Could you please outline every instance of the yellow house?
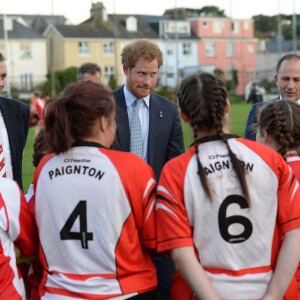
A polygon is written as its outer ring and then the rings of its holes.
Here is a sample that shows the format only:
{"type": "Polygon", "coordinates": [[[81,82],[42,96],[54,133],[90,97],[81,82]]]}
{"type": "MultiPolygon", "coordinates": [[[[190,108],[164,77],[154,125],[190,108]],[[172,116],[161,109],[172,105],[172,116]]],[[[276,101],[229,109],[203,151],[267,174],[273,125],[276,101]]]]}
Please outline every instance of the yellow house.
{"type": "Polygon", "coordinates": [[[106,15],[106,9],[100,1],[92,5],[90,18],[79,25],[49,25],[42,35],[47,39],[47,54],[48,70],[63,70],[70,67],[79,67],[82,63],[89,62],[97,63],[101,67],[103,81],[108,82],[111,75],[114,75],[118,86],[124,83],[120,53],[125,44],[134,39],[142,38],[159,39],[157,32],[154,30],[138,16],[128,15],[106,15]]]}

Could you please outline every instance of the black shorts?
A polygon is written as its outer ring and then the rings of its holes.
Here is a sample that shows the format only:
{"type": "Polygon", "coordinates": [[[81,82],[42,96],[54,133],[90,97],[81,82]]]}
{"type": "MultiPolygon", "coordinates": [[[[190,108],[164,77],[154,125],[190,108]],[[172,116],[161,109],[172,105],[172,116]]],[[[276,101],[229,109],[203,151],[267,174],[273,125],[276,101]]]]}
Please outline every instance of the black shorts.
{"type": "Polygon", "coordinates": [[[127,299],[128,300],[154,300],[156,299],[155,295],[155,291],[148,291],[150,292],[146,292],[132,297],[127,299]]]}

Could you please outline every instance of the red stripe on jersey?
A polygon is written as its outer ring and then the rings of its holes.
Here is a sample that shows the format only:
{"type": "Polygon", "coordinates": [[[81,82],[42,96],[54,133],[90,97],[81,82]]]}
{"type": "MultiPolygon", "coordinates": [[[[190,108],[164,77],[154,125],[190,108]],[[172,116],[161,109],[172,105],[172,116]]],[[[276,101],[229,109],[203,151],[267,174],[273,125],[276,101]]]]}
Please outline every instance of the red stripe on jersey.
{"type": "Polygon", "coordinates": [[[52,270],[51,269],[50,273],[57,274],[62,274],[62,275],[71,279],[78,280],[85,280],[96,277],[107,278],[116,278],[116,275],[114,274],[90,274],[86,275],[72,274],[64,273],[60,271],[52,270]]]}
{"type": "Polygon", "coordinates": [[[3,206],[6,218],[7,226],[6,231],[9,232],[10,226],[10,224],[8,214],[7,209],[5,204],[1,193],[0,194],[0,208],[2,208],[3,206]]]}
{"type": "MultiPolygon", "coordinates": [[[[67,291],[63,289],[51,287],[46,287],[46,292],[53,294],[65,296],[74,298],[78,299],[78,297],[82,298],[83,299],[107,299],[108,295],[90,294],[86,293],[74,292],[67,291]]],[[[122,296],[118,294],[109,294],[109,298],[120,296],[122,296]]]]}
{"type": "Polygon", "coordinates": [[[230,276],[242,276],[248,274],[253,274],[266,273],[272,270],[272,266],[270,265],[268,266],[264,266],[260,267],[250,268],[239,270],[234,271],[234,270],[219,269],[209,268],[203,268],[208,272],[214,274],[226,274],[230,276]]]}

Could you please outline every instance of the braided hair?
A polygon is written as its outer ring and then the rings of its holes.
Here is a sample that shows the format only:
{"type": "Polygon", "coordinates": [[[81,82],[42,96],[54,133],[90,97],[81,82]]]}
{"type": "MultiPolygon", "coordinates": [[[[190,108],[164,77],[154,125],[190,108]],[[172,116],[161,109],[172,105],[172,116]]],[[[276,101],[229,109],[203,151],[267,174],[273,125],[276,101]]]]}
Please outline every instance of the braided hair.
{"type": "Polygon", "coordinates": [[[182,82],[177,94],[180,108],[183,114],[188,118],[194,134],[194,144],[198,169],[198,173],[200,180],[205,192],[210,200],[212,199],[210,191],[207,182],[205,173],[199,157],[199,142],[198,135],[200,131],[213,132],[223,141],[227,148],[235,171],[236,172],[244,195],[249,205],[250,203],[249,194],[245,176],[244,168],[242,164],[230,147],[226,137],[223,131],[223,124],[225,115],[226,103],[228,96],[222,80],[210,73],[200,72],[185,78],[182,82]]]}
{"type": "Polygon", "coordinates": [[[271,101],[262,106],[259,111],[258,118],[258,131],[261,135],[264,130],[271,136],[278,146],[277,152],[281,154],[284,158],[289,149],[293,149],[296,148],[299,154],[300,138],[300,122],[299,118],[300,112],[300,107],[295,101],[287,100],[283,100],[279,101],[271,101]]]}

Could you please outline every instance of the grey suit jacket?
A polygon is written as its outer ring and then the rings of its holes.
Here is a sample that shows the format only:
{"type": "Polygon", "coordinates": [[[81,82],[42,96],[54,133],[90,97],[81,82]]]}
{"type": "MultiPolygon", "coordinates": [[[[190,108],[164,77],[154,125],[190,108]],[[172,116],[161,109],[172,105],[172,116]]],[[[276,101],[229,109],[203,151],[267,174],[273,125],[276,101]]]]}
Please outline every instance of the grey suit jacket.
{"type": "MultiPolygon", "coordinates": [[[[148,163],[154,171],[156,179],[158,180],[162,169],[165,163],[172,158],[175,157],[184,152],[183,133],[177,107],[175,103],[165,98],[154,93],[150,94],[149,117],[149,126],[148,149],[148,163]]],[[[116,102],[117,107],[116,112],[116,119],[117,129],[115,142],[112,146],[112,149],[130,152],[130,133],[128,116],[123,87],[113,92],[116,102]]]]}
{"type": "Polygon", "coordinates": [[[22,167],[23,151],[25,146],[29,128],[29,122],[30,112],[29,107],[25,104],[21,102],[16,100],[3,97],[0,97],[0,109],[3,117],[7,132],[10,146],[12,167],[13,169],[13,179],[17,181],[21,188],[23,188],[22,181],[22,167]]]}

